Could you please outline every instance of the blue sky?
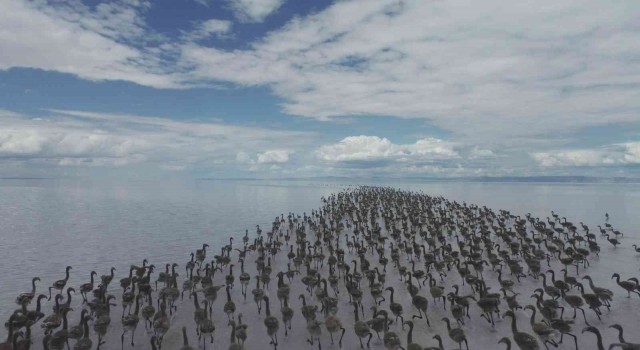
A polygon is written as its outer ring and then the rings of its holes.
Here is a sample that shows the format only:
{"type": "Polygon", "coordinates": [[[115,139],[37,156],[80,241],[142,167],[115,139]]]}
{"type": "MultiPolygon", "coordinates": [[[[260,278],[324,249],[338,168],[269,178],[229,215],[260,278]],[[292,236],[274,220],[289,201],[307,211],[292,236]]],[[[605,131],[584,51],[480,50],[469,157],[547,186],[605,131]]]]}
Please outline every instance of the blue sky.
{"type": "Polygon", "coordinates": [[[357,0],[325,1],[259,0],[204,0],[36,1],[0,0],[0,176],[184,176],[188,177],[425,176],[502,176],[557,175],[640,176],[640,2],[624,1],[569,0],[561,2],[546,0],[525,4],[504,0],[487,1],[357,0]]]}

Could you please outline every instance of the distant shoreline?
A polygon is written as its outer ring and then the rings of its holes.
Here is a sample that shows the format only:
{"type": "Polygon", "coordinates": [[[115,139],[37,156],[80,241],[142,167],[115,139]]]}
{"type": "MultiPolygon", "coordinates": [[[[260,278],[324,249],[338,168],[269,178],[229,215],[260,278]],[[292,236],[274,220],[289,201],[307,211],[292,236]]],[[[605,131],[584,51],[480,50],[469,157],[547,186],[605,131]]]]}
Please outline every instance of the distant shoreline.
{"type": "MultiPolygon", "coordinates": [[[[340,181],[356,184],[363,182],[384,183],[400,182],[411,183],[435,183],[439,182],[466,183],[555,183],[578,184],[640,184],[640,178],[618,177],[599,177],[577,176],[525,176],[521,177],[391,177],[387,178],[379,177],[371,177],[367,178],[359,177],[298,177],[276,178],[234,178],[230,177],[220,178],[192,178],[196,181],[327,181],[331,182],[340,181]]],[[[74,177],[0,177],[1,180],[79,180],[92,178],[74,177]]]]}
{"type": "Polygon", "coordinates": [[[293,178],[202,178],[196,179],[202,181],[343,181],[354,182],[361,181],[384,182],[392,182],[396,181],[405,182],[481,182],[504,183],[631,183],[640,183],[640,178],[616,177],[597,177],[575,176],[528,176],[524,177],[413,177],[391,178],[372,177],[370,178],[346,177],[315,177],[293,178]]]}

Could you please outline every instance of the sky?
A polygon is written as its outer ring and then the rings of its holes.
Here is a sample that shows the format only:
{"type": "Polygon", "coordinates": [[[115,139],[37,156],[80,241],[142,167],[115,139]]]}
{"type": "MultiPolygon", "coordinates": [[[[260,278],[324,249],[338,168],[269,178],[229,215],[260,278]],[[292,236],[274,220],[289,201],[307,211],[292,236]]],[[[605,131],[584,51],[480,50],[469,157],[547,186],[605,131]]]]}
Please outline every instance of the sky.
{"type": "Polygon", "coordinates": [[[548,0],[526,1],[498,0],[117,0],[0,0],[0,177],[107,177],[276,178],[334,176],[381,177],[556,176],[567,175],[640,177],[640,2],[633,0],[548,0]]]}

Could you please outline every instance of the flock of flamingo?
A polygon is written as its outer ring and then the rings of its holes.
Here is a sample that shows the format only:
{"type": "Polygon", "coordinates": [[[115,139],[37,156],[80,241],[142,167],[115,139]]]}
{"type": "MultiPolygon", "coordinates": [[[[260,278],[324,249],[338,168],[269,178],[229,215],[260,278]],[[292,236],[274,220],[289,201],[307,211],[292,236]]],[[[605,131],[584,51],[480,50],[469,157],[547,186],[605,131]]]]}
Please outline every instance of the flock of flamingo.
{"type": "Polygon", "coordinates": [[[246,234],[220,247],[204,244],[184,261],[155,265],[140,257],[141,265],[131,265],[128,273],[117,280],[115,267],[100,274],[93,270],[84,283],[72,283],[72,267],[67,265],[64,278],[47,283],[33,276],[31,291],[19,294],[15,301],[19,306],[5,323],[8,334],[0,349],[169,349],[226,348],[233,350],[267,347],[297,349],[305,347],[412,349],[476,348],[480,336],[495,349],[574,348],[605,349],[602,332],[618,332],[617,340],[609,348],[640,349],[640,344],[627,341],[615,314],[625,311],[614,307],[620,296],[632,298],[625,302],[640,304],[640,284],[636,277],[611,274],[620,289],[611,291],[589,275],[590,263],[599,258],[602,242],[614,246],[607,252],[613,255],[625,236],[609,223],[609,215],[596,233],[583,223],[578,227],[554,212],[546,219],[462,203],[420,193],[377,187],[358,187],[322,198],[322,207],[309,213],[278,215],[265,233],[258,225],[254,238],[246,234]]]}

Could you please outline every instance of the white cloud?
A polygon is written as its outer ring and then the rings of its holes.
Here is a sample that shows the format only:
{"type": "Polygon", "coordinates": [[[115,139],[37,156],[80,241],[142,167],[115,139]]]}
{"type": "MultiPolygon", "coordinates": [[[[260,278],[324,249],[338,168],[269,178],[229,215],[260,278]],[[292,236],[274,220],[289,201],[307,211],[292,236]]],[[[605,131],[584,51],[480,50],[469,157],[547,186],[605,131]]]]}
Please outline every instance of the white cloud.
{"type": "MultiPolygon", "coordinates": [[[[525,148],[586,127],[637,120],[637,112],[640,108],[640,92],[635,87],[640,78],[640,61],[632,59],[640,53],[640,28],[634,23],[640,4],[623,2],[607,3],[597,0],[540,0],[533,6],[525,6],[509,0],[471,3],[465,0],[439,1],[353,0],[335,2],[323,10],[304,17],[295,17],[282,27],[249,44],[247,49],[225,50],[197,43],[187,37],[174,43],[154,32],[143,20],[151,1],[121,1],[89,7],[79,2],[36,2],[0,1],[0,69],[30,67],[69,73],[91,80],[124,80],[159,88],[190,88],[229,82],[245,86],[266,85],[284,100],[283,109],[289,114],[325,120],[377,115],[427,119],[431,125],[450,131],[454,140],[500,147],[506,144],[525,148]]],[[[282,5],[282,0],[228,0],[235,11],[255,20],[263,19],[282,5]]],[[[214,20],[193,31],[196,36],[228,33],[230,24],[214,20]]]]}
{"type": "MultiPolygon", "coordinates": [[[[40,2],[8,1],[0,1],[0,70],[16,67],[36,68],[73,74],[85,79],[94,80],[122,80],[131,81],[144,85],[167,88],[179,86],[173,73],[157,64],[157,59],[144,50],[128,45],[127,42],[133,40],[143,43],[152,35],[144,28],[139,15],[139,7],[131,6],[130,2],[99,4],[92,13],[80,3],[72,2],[55,3],[61,7],[49,6],[40,2]]],[[[132,2],[138,5],[143,6],[143,3],[132,2]]]]}
{"type": "Polygon", "coordinates": [[[236,158],[236,162],[240,163],[241,164],[253,164],[253,161],[247,152],[241,151],[237,153],[236,158]]]}
{"type": "Polygon", "coordinates": [[[387,160],[396,161],[429,161],[459,158],[458,154],[453,148],[453,144],[439,139],[432,138],[422,139],[412,144],[395,144],[385,138],[381,138],[376,136],[369,136],[362,135],[347,137],[335,144],[321,146],[316,153],[321,160],[332,162],[373,161],[387,160]]]}
{"type": "Polygon", "coordinates": [[[640,164],[640,142],[628,142],[626,143],[616,144],[594,149],[567,150],[551,152],[541,152],[533,153],[532,156],[539,164],[546,167],[561,166],[598,166],[636,164],[640,164]]]}
{"type": "Polygon", "coordinates": [[[87,127],[79,127],[73,123],[57,122],[41,119],[30,119],[21,115],[0,113],[4,119],[0,124],[0,157],[14,157],[26,159],[46,159],[54,161],[61,165],[122,165],[141,161],[145,158],[141,152],[148,151],[151,146],[147,140],[121,135],[87,127]]]}
{"type": "MultiPolygon", "coordinates": [[[[472,143],[508,143],[526,147],[540,140],[572,132],[582,127],[637,120],[637,111],[640,107],[640,93],[634,86],[640,78],[640,62],[628,58],[640,54],[640,45],[626,45],[625,42],[640,42],[640,28],[633,25],[635,11],[630,11],[628,4],[612,4],[594,0],[540,1],[534,6],[525,6],[508,0],[474,3],[462,0],[446,1],[419,1],[354,0],[337,2],[321,12],[292,20],[283,27],[270,33],[246,50],[228,50],[192,45],[182,46],[182,59],[195,67],[189,74],[194,78],[228,81],[247,86],[268,84],[276,94],[285,99],[284,110],[288,113],[322,120],[358,116],[395,116],[405,118],[426,118],[433,125],[451,131],[452,137],[472,143]]],[[[631,6],[640,10],[640,2],[631,6]]]]}
{"type": "MultiPolygon", "coordinates": [[[[258,154],[259,150],[275,145],[291,148],[304,148],[315,136],[310,133],[276,130],[254,127],[245,127],[214,123],[182,121],[159,118],[127,115],[115,115],[77,111],[53,111],[48,117],[38,118],[0,110],[0,162],[7,159],[33,163],[67,166],[99,166],[137,164],[142,163],[170,170],[224,166],[232,167],[236,163],[252,164],[250,154],[258,154]]],[[[272,150],[257,155],[260,163],[287,162],[290,151],[272,150]]]]}
{"type": "Polygon", "coordinates": [[[479,148],[478,146],[474,146],[469,153],[468,158],[472,160],[479,159],[485,159],[492,158],[496,157],[496,155],[492,150],[479,148]]]}
{"type": "Polygon", "coordinates": [[[342,161],[365,160],[374,160],[393,156],[395,146],[388,139],[375,136],[351,136],[346,138],[335,144],[327,145],[320,147],[317,153],[320,159],[327,161],[337,162],[342,161]]]}
{"type": "MultiPolygon", "coordinates": [[[[30,67],[73,74],[88,80],[122,80],[159,88],[191,88],[228,82],[242,86],[267,86],[282,100],[284,113],[323,120],[352,119],[359,116],[391,116],[420,119],[449,132],[447,139],[459,148],[439,145],[478,163],[492,161],[498,149],[503,161],[530,167],[522,155],[533,154],[538,164],[634,164],[637,155],[631,146],[609,146],[602,149],[535,152],[565,147],[582,128],[637,121],[640,107],[640,60],[640,28],[636,22],[640,2],[605,2],[598,0],[541,0],[530,6],[507,0],[474,3],[467,0],[434,1],[348,0],[334,2],[324,10],[295,18],[251,43],[242,43],[243,49],[223,49],[198,38],[230,34],[232,24],[217,20],[205,22],[179,40],[173,42],[154,31],[145,21],[145,12],[153,5],[151,1],[123,0],[88,6],[79,1],[51,2],[0,1],[0,71],[16,67],[30,67]]],[[[450,156],[431,150],[439,144],[396,145],[380,140],[368,141],[374,152],[357,145],[329,145],[319,150],[320,159],[330,162],[369,159],[427,159],[450,156]]],[[[245,21],[261,21],[281,7],[283,0],[225,0],[245,21]]],[[[39,132],[3,139],[7,152],[30,154],[57,141],[52,135],[39,132]]],[[[78,136],[88,148],[110,156],[116,150],[105,146],[125,142],[119,138],[93,139],[84,134],[78,136]]],[[[257,163],[259,151],[275,147],[266,144],[246,150],[249,159],[257,163]]],[[[230,160],[237,163],[238,148],[228,152],[230,160]]]]}
{"type": "Polygon", "coordinates": [[[241,21],[250,22],[262,22],[268,16],[276,11],[281,7],[285,0],[227,0],[234,13],[241,21]]]}
{"type": "Polygon", "coordinates": [[[272,164],[273,163],[285,163],[289,161],[289,157],[292,151],[284,150],[269,150],[265,152],[258,154],[258,163],[272,164]]]}
{"type": "Polygon", "coordinates": [[[206,21],[198,23],[193,30],[184,34],[182,37],[188,41],[195,41],[209,38],[212,36],[222,37],[227,34],[231,32],[232,22],[225,20],[211,19],[206,21]]]}

